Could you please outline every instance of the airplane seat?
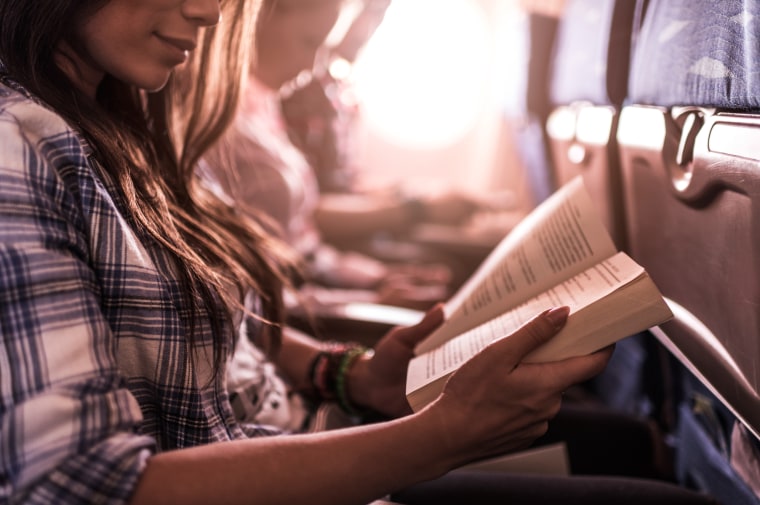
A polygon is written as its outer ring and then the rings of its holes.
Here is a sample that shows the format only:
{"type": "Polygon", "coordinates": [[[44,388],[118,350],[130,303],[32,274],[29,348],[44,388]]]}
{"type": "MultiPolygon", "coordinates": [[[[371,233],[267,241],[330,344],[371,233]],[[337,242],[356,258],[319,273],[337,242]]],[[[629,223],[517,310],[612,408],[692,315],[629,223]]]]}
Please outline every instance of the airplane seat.
{"type": "Polygon", "coordinates": [[[287,325],[291,327],[323,340],[347,341],[356,342],[371,348],[386,334],[393,328],[397,326],[409,326],[418,323],[425,316],[423,311],[378,303],[364,302],[346,302],[319,304],[297,303],[288,307],[287,325]]]}
{"type": "Polygon", "coordinates": [[[631,41],[635,15],[636,0],[567,0],[560,21],[552,58],[552,77],[549,88],[549,97],[552,107],[546,125],[557,181],[561,185],[582,174],[584,182],[618,248],[624,250],[623,209],[615,132],[619,113],[626,94],[631,41]]]}
{"type": "Polygon", "coordinates": [[[675,318],[651,331],[667,352],[674,375],[666,393],[672,406],[672,435],[677,479],[686,486],[705,491],[727,504],[760,504],[760,309],[760,126],[760,3],[755,0],[649,0],[632,54],[627,97],[619,119],[617,138],[621,164],[627,251],[645,267],[670,304],[675,318]]]}
{"type": "MultiPolygon", "coordinates": [[[[551,61],[552,77],[549,87],[551,111],[545,124],[558,184],[562,185],[580,175],[618,249],[625,250],[623,206],[619,158],[616,141],[617,121],[626,95],[631,46],[643,7],[634,0],[566,0],[558,28],[551,61]]],[[[609,407],[635,415],[650,416],[655,409],[648,378],[659,371],[659,364],[653,358],[651,335],[640,333],[618,343],[612,360],[603,374],[593,380],[589,385],[594,395],[609,407]]]]}
{"type": "Polygon", "coordinates": [[[556,34],[558,22],[557,17],[536,11],[525,10],[519,23],[515,23],[512,50],[518,53],[516,68],[512,72],[514,79],[505,95],[504,116],[511,130],[518,156],[524,168],[534,205],[540,203],[557,189],[544,125],[548,116],[548,87],[550,79],[550,67],[548,63],[556,34]]]}

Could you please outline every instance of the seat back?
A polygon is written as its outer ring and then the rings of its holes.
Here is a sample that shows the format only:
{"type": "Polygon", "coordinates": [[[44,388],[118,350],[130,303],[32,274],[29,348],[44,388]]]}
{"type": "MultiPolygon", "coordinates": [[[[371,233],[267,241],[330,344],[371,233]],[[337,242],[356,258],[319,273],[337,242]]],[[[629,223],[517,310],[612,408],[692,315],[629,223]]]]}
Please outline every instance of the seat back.
{"type": "Polygon", "coordinates": [[[550,80],[550,68],[549,61],[556,34],[558,21],[557,17],[540,12],[527,10],[509,28],[514,32],[510,38],[510,51],[514,54],[515,62],[511,71],[512,81],[505,93],[504,115],[526,175],[533,205],[538,204],[552,194],[558,187],[552,167],[546,134],[544,126],[549,113],[548,104],[548,88],[550,80]]]}
{"type": "Polygon", "coordinates": [[[757,437],[760,432],[760,235],[760,39],[760,3],[755,0],[650,0],[632,57],[627,104],[622,110],[617,135],[622,169],[628,251],[646,268],[671,305],[676,318],[653,331],[674,356],[757,437]]]}
{"type": "Polygon", "coordinates": [[[615,135],[620,110],[627,91],[630,44],[636,9],[636,0],[567,0],[559,26],[553,55],[550,97],[553,108],[546,125],[556,177],[559,184],[564,184],[580,174],[597,206],[617,246],[621,249],[625,248],[623,208],[619,163],[615,135]]]}

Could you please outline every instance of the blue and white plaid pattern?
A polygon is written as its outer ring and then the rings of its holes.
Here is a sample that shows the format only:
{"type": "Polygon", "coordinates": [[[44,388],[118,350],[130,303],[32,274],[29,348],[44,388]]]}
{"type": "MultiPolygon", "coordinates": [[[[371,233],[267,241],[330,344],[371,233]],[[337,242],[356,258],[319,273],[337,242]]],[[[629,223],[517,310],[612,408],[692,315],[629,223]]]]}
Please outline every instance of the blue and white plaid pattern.
{"type": "Polygon", "coordinates": [[[115,192],[97,175],[84,145],[62,119],[34,101],[15,85],[0,84],[0,502],[49,503],[126,502],[147,459],[153,452],[246,437],[234,420],[224,387],[224,373],[209,384],[212,331],[205,313],[197,318],[198,355],[193,362],[185,341],[190,308],[182,304],[171,260],[155,243],[133,231],[115,192]]]}

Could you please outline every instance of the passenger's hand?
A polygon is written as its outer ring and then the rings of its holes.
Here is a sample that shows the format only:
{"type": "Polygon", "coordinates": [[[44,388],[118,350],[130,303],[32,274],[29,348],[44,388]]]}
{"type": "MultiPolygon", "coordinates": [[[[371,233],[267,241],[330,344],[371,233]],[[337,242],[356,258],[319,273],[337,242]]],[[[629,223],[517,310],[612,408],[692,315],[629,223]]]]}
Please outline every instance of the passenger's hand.
{"type": "Polygon", "coordinates": [[[557,308],[539,315],[510,336],[496,341],[471,359],[449,378],[442,394],[421,413],[432,417],[431,424],[442,430],[441,439],[453,457],[452,464],[458,465],[524,448],[546,432],[549,420],[559,411],[563,391],[574,384],[589,379],[603,370],[611,355],[612,347],[590,355],[549,363],[520,363],[524,356],[554,336],[566,322],[567,308],[557,308]]]}
{"type": "Polygon", "coordinates": [[[378,304],[388,305],[418,310],[427,310],[440,301],[447,298],[448,289],[446,285],[440,284],[419,285],[403,278],[396,278],[383,283],[376,291],[376,300],[378,304]]]}
{"type": "Polygon", "coordinates": [[[389,265],[387,274],[376,290],[378,299],[378,303],[404,307],[419,310],[427,310],[431,308],[437,303],[449,297],[449,284],[451,277],[451,271],[443,264],[418,265],[414,264],[389,265]]]}
{"type": "Polygon", "coordinates": [[[370,408],[389,417],[396,417],[411,413],[405,394],[405,388],[408,363],[414,356],[414,347],[443,322],[443,307],[439,304],[428,311],[422,321],[415,326],[394,328],[376,344],[374,354],[371,358],[359,360],[349,371],[348,392],[353,402],[370,408]]]}
{"type": "Polygon", "coordinates": [[[313,271],[312,275],[319,281],[325,284],[346,289],[375,289],[387,276],[388,270],[383,263],[369,256],[354,252],[339,252],[323,246],[311,267],[313,271]]]}
{"type": "Polygon", "coordinates": [[[478,199],[463,194],[455,193],[447,193],[442,195],[430,196],[424,200],[425,209],[424,214],[426,220],[437,224],[454,225],[462,224],[472,217],[474,213],[479,210],[483,210],[483,205],[478,199]]]}

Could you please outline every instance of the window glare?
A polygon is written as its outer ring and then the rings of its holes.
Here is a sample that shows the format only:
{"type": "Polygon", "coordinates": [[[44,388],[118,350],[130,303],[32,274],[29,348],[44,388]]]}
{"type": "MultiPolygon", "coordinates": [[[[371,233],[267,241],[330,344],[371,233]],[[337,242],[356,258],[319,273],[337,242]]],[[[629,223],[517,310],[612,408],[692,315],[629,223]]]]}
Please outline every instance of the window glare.
{"type": "Polygon", "coordinates": [[[362,102],[369,128],[392,143],[417,148],[434,148],[454,142],[472,128],[485,102],[487,75],[489,64],[488,22],[481,6],[470,0],[403,0],[392,3],[380,27],[357,61],[354,75],[358,98],[362,102]]]}

